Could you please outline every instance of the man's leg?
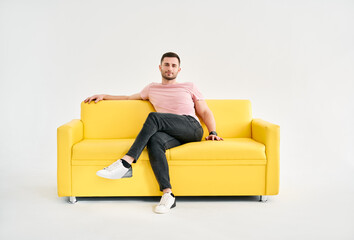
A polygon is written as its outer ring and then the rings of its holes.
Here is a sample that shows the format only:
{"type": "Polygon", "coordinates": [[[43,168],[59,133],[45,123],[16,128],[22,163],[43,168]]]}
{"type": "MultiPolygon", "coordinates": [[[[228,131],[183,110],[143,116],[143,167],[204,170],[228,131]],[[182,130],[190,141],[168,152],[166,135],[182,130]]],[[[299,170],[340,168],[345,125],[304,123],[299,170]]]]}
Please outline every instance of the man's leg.
{"type": "Polygon", "coordinates": [[[149,155],[149,160],[156,178],[159,184],[160,190],[164,193],[161,198],[160,202],[155,208],[155,213],[166,213],[172,208],[176,207],[176,199],[173,193],[172,193],[169,174],[169,168],[165,152],[167,149],[178,146],[182,144],[180,141],[164,132],[156,132],[149,140],[147,144],[147,148],[149,155]]]}
{"type": "Polygon", "coordinates": [[[152,136],[158,132],[164,132],[175,138],[182,143],[196,141],[200,141],[203,134],[203,129],[197,120],[190,116],[165,113],[161,113],[151,112],[148,116],[142,128],[130,149],[124,157],[104,169],[97,172],[97,175],[105,178],[114,179],[122,178],[127,174],[129,169],[131,169],[131,161],[136,162],[138,158],[152,136]]]}
{"type": "Polygon", "coordinates": [[[169,168],[165,152],[167,149],[178,146],[182,144],[180,141],[164,132],[156,132],[150,139],[148,142],[147,147],[150,163],[156,178],[159,184],[160,190],[161,191],[172,188],[170,182],[169,172],[169,168]]]}
{"type": "Polygon", "coordinates": [[[200,125],[193,117],[189,116],[172,114],[168,113],[163,113],[151,112],[148,116],[144,124],[142,129],[138,135],[130,149],[126,155],[134,158],[134,163],[136,162],[140,155],[143,150],[152,136],[157,132],[164,132],[173,137],[182,143],[190,142],[195,141],[200,141],[203,133],[202,127],[200,125]]]}

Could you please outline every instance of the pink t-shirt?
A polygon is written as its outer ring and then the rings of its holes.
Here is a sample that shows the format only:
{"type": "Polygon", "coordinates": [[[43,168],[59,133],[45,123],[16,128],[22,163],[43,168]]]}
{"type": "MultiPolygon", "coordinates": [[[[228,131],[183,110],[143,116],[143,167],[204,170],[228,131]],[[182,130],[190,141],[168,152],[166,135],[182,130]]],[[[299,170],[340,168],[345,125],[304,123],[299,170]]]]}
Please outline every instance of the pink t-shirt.
{"type": "Polygon", "coordinates": [[[204,99],[203,95],[199,92],[194,83],[188,82],[183,83],[179,83],[163,85],[162,83],[151,83],[144,88],[140,93],[143,100],[148,100],[152,103],[154,107],[157,112],[166,113],[170,113],[182,115],[188,115],[193,116],[199,123],[199,119],[196,115],[194,102],[200,100],[204,99]]]}

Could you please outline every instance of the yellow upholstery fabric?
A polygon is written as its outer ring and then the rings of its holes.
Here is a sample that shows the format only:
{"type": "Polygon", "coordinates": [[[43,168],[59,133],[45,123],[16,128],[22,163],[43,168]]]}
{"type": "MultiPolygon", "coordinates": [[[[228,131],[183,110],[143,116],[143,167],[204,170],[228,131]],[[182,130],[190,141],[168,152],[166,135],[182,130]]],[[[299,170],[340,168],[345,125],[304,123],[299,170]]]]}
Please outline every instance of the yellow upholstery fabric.
{"type": "Polygon", "coordinates": [[[85,127],[84,130],[84,139],[124,139],[135,138],[138,134],[150,112],[155,111],[150,102],[141,100],[120,100],[118,101],[110,100],[102,101],[97,103],[91,102],[90,104],[82,102],[81,105],[81,118],[85,127]]]}
{"type": "MultiPolygon", "coordinates": [[[[264,144],[259,143],[250,138],[225,138],[223,142],[217,141],[206,141],[189,143],[170,149],[166,155],[168,160],[213,160],[217,159],[224,160],[266,160],[265,152],[265,148],[264,144]]],[[[72,157],[73,160],[95,160],[99,159],[106,160],[114,160],[119,159],[125,155],[133,143],[134,139],[86,139],[81,141],[73,146],[72,157]]],[[[149,160],[147,150],[146,147],[138,160],[149,160]]]]}
{"type": "MultiPolygon", "coordinates": [[[[167,150],[166,155],[169,162],[171,182],[175,195],[179,196],[234,195],[277,195],[279,190],[279,157],[280,129],[278,125],[272,124],[260,119],[252,119],[251,104],[249,100],[205,100],[215,117],[218,134],[223,137],[225,141],[205,141],[189,143],[167,150]]],[[[155,109],[148,101],[134,100],[122,100],[118,101],[101,101],[97,103],[81,103],[81,120],[76,119],[59,127],[57,131],[58,165],[58,196],[162,196],[150,165],[146,148],[142,153],[137,163],[133,165],[133,178],[111,180],[98,177],[95,172],[121,158],[126,153],[138,134],[148,114],[155,109]]],[[[205,125],[201,120],[204,131],[204,137],[209,133],[205,125]]]]}
{"type": "Polygon", "coordinates": [[[266,178],[267,182],[266,189],[266,195],[274,195],[278,194],[279,190],[279,182],[280,160],[280,126],[265,121],[261,119],[254,119],[252,122],[252,138],[259,142],[264,144],[266,147],[266,155],[268,163],[266,169],[266,178]]]}
{"type": "Polygon", "coordinates": [[[194,142],[185,144],[171,149],[170,154],[170,159],[173,160],[216,160],[266,160],[265,151],[265,146],[262,144],[257,142],[250,138],[224,138],[224,141],[210,141],[194,142]]]}
{"type": "MultiPolygon", "coordinates": [[[[119,159],[125,155],[134,141],[134,139],[86,139],[78,143],[73,146],[72,157],[73,160],[95,160],[99,159],[106,160],[115,160],[119,159]]],[[[148,154],[146,148],[145,148],[139,159],[148,160],[148,154]]]]}
{"type": "MultiPolygon", "coordinates": [[[[84,139],[124,139],[135,138],[138,134],[144,123],[146,118],[150,112],[155,111],[153,107],[149,101],[137,100],[122,100],[118,101],[111,100],[107,101],[101,101],[97,103],[81,103],[81,118],[84,125],[84,139]]],[[[228,138],[251,138],[251,124],[252,120],[251,105],[250,101],[246,100],[205,100],[212,111],[217,125],[217,131],[219,135],[228,138]]],[[[208,131],[204,123],[202,123],[204,131],[204,137],[208,135],[208,131]]]]}
{"type": "Polygon", "coordinates": [[[61,126],[57,130],[57,172],[58,192],[59,196],[72,196],[71,188],[72,178],[71,180],[72,171],[71,164],[72,154],[71,150],[74,144],[82,140],[83,136],[83,123],[79,120],[75,119],[61,126]]]}
{"type": "MultiPolygon", "coordinates": [[[[249,100],[206,100],[209,107],[213,113],[216,123],[217,133],[224,138],[251,138],[251,127],[252,117],[251,104],[249,100]]],[[[201,121],[204,131],[204,138],[209,134],[208,130],[203,122],[201,121]]]]}

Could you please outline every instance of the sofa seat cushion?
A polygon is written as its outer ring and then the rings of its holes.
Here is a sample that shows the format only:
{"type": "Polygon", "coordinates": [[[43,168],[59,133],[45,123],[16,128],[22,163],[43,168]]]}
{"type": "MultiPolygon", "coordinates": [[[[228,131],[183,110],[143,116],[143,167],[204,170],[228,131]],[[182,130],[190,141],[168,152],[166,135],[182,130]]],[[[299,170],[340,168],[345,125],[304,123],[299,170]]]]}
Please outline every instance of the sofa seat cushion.
{"type": "Polygon", "coordinates": [[[224,138],[224,141],[209,141],[193,142],[189,143],[170,149],[170,159],[173,160],[266,160],[265,149],[265,145],[256,141],[251,138],[224,138]]]}
{"type": "MultiPolygon", "coordinates": [[[[72,160],[116,160],[122,158],[126,154],[133,143],[135,139],[85,139],[73,145],[72,154],[72,160]]],[[[146,148],[145,148],[140,156],[139,160],[148,160],[148,154],[146,148]]]]}
{"type": "MultiPolygon", "coordinates": [[[[175,160],[179,161],[186,160],[257,160],[265,160],[265,146],[262,144],[250,138],[224,138],[224,141],[210,141],[192,142],[167,150],[166,155],[168,160],[175,160]]],[[[88,160],[92,164],[96,163],[103,164],[109,163],[122,157],[126,154],[133,143],[135,139],[84,139],[73,146],[72,153],[72,159],[75,164],[84,164],[85,165],[88,160]]],[[[145,148],[140,156],[139,160],[149,160],[147,150],[145,148]]]]}

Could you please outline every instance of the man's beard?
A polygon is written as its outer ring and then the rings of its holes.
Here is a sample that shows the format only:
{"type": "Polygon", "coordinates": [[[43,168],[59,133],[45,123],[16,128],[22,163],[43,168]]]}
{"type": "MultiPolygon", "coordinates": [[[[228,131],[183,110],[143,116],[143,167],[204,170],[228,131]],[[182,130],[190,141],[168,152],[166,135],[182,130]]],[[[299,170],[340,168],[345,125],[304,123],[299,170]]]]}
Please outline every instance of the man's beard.
{"type": "Polygon", "coordinates": [[[172,75],[172,77],[169,77],[163,74],[161,74],[164,79],[168,80],[172,80],[176,79],[177,76],[176,75],[172,75]]]}

